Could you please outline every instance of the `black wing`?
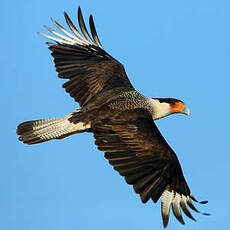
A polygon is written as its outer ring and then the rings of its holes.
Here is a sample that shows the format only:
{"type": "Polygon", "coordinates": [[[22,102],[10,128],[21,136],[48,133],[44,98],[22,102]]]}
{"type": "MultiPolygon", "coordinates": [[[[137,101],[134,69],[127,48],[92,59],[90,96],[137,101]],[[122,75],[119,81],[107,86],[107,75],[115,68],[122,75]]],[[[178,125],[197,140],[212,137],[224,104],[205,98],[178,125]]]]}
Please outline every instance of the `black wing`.
{"type": "Polygon", "coordinates": [[[188,205],[194,210],[198,212],[192,203],[191,199],[195,200],[191,193],[183,175],[181,167],[177,157],[174,152],[167,143],[159,131],[157,127],[148,113],[141,109],[126,111],[118,115],[113,115],[109,118],[93,125],[93,129],[94,135],[98,149],[105,152],[105,157],[114,168],[120,175],[124,176],[127,183],[133,185],[135,192],[139,194],[142,201],[144,203],[151,199],[156,203],[161,196],[161,209],[164,226],[168,225],[170,207],[172,206],[173,212],[176,218],[183,224],[184,222],[181,213],[181,208],[187,216],[194,220],[189,210],[188,205]]]}
{"type": "Polygon", "coordinates": [[[57,36],[57,38],[42,33],[40,34],[56,42],[58,44],[48,43],[48,44],[54,58],[56,70],[60,78],[69,79],[63,86],[68,93],[81,105],[79,106],[84,106],[91,101],[92,98],[95,98],[108,90],[120,88],[122,90],[132,90],[133,88],[126,74],[123,66],[106,52],[104,51],[97,35],[92,15],[90,15],[89,22],[92,38],[89,34],[86,28],[82,15],[80,7],[78,9],[78,19],[80,28],[82,33],[78,31],[66,13],[64,15],[67,23],[72,33],[70,33],[54,20],[52,19],[53,22],[63,34],[57,32],[47,27],[46,28],[52,33],[57,36]]]}

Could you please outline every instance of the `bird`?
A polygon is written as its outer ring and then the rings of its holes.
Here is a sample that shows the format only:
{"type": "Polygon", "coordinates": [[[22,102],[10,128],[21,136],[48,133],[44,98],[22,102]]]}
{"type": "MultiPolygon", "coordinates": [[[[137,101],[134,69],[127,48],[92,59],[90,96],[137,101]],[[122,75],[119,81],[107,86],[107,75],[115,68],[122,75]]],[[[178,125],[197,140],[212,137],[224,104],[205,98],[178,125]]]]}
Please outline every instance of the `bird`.
{"type": "Polygon", "coordinates": [[[161,212],[164,228],[168,227],[170,208],[174,215],[181,224],[185,224],[181,209],[190,219],[195,220],[189,209],[193,210],[204,215],[210,215],[206,213],[202,213],[194,206],[193,201],[204,204],[208,201],[198,201],[192,194],[183,174],[181,166],[176,155],[156,126],[155,121],[172,114],[181,113],[189,116],[189,110],[183,101],[175,98],[150,98],[138,92],[131,83],[122,64],[104,50],[97,34],[93,16],[90,15],[89,20],[90,34],[87,30],[80,7],[78,7],[78,19],[80,31],[75,26],[66,12],[64,12],[65,20],[69,28],[69,32],[51,17],[52,22],[60,32],[44,26],[52,35],[39,33],[53,42],[47,43],[53,57],[58,77],[67,80],[62,86],[81,107],[67,115],[57,118],[28,121],[19,124],[16,132],[19,136],[19,140],[30,145],[44,142],[55,139],[62,139],[74,134],[88,132],[93,134],[98,149],[104,152],[104,156],[113,167],[125,180],[127,184],[132,185],[134,190],[140,197],[141,201],[145,203],[151,200],[155,203],[161,199],[161,212]]]}

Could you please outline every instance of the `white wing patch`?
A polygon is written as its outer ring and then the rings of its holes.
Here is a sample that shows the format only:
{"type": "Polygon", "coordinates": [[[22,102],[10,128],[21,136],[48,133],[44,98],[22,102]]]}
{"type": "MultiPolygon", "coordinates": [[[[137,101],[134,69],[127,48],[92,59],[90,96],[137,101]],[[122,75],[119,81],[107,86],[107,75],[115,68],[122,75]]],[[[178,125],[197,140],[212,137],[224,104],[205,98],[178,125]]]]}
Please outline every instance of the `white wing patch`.
{"type": "Polygon", "coordinates": [[[172,202],[172,208],[174,215],[180,223],[185,224],[181,214],[180,203],[181,199],[181,195],[180,195],[177,193],[176,193],[172,202]]]}
{"type": "Polygon", "coordinates": [[[171,192],[167,190],[165,190],[162,195],[161,198],[161,210],[162,216],[164,227],[166,227],[168,223],[169,219],[169,213],[171,204],[174,196],[174,192],[173,191],[171,192]]]}
{"type": "MultiPolygon", "coordinates": [[[[195,201],[196,202],[198,202],[190,193],[190,196],[186,196],[182,194],[181,195],[173,190],[169,190],[169,186],[167,186],[161,197],[161,210],[163,222],[165,229],[168,224],[170,211],[170,207],[172,206],[173,213],[176,218],[181,224],[185,224],[185,223],[182,216],[181,209],[182,209],[186,216],[190,218],[195,221],[195,219],[191,214],[189,210],[189,207],[193,210],[204,215],[211,215],[207,213],[202,213],[197,210],[193,204],[191,200],[191,199],[195,201]]],[[[198,203],[204,204],[208,202],[205,201],[201,202],[198,203]]]]}
{"type": "Polygon", "coordinates": [[[51,36],[43,33],[38,33],[41,35],[60,44],[73,45],[78,45],[88,47],[86,46],[91,46],[92,50],[94,48],[92,46],[101,47],[99,48],[103,49],[98,37],[97,34],[94,23],[92,15],[90,15],[90,21],[89,19],[91,34],[93,38],[93,40],[90,36],[85,26],[85,25],[81,11],[80,7],[78,10],[78,14],[79,24],[82,34],[78,31],[67,14],[68,13],[64,13],[65,19],[72,33],[68,31],[52,18],[51,19],[54,24],[63,34],[60,33],[46,26],[45,27],[48,31],[56,36],[56,37],[51,36]]]}

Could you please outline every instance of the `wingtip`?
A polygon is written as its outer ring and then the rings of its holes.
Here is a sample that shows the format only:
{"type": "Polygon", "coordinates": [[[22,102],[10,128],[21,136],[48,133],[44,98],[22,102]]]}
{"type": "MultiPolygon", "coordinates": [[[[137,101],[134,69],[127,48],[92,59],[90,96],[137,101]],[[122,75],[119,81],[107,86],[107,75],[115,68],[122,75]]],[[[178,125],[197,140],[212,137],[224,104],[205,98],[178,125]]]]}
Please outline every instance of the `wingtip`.
{"type": "Polygon", "coordinates": [[[168,225],[169,221],[169,215],[165,215],[167,216],[162,216],[163,224],[163,225],[165,229],[168,225]]]}
{"type": "Polygon", "coordinates": [[[82,18],[82,12],[81,8],[82,7],[78,6],[78,17],[80,17],[81,16],[82,18]]]}
{"type": "Polygon", "coordinates": [[[203,204],[207,204],[209,202],[207,201],[201,201],[198,203],[203,204]]]}
{"type": "Polygon", "coordinates": [[[50,19],[52,22],[52,23],[56,25],[57,24],[56,20],[51,17],[50,19]]]}
{"type": "Polygon", "coordinates": [[[44,28],[48,30],[50,29],[48,26],[44,25],[43,26],[44,28]]]}
{"type": "Polygon", "coordinates": [[[209,202],[207,201],[199,201],[191,194],[190,193],[190,198],[194,201],[201,204],[207,204],[209,202]]]}
{"type": "Polygon", "coordinates": [[[211,216],[211,214],[209,213],[201,213],[206,216],[211,216]]]}
{"type": "Polygon", "coordinates": [[[92,36],[97,45],[101,48],[102,48],[102,45],[97,34],[96,28],[94,22],[94,20],[92,14],[90,14],[89,21],[90,28],[92,36]]]}
{"type": "Polygon", "coordinates": [[[78,9],[78,20],[79,26],[81,30],[81,31],[86,39],[87,40],[92,44],[90,45],[94,44],[94,43],[89,33],[88,32],[88,31],[85,24],[83,16],[81,10],[80,6],[78,9]]]}
{"type": "Polygon", "coordinates": [[[67,12],[65,10],[64,12],[64,17],[67,17],[65,16],[69,17],[68,16],[67,12]]]}
{"type": "Polygon", "coordinates": [[[166,228],[168,224],[168,222],[166,223],[165,224],[163,220],[163,224],[164,228],[166,228]]]}

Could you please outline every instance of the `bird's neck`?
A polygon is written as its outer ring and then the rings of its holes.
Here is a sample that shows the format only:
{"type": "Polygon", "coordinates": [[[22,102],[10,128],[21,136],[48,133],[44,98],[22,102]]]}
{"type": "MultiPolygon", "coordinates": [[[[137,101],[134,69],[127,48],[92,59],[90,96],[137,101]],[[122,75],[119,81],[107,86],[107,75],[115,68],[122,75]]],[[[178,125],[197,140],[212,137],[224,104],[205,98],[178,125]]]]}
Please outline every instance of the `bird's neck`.
{"type": "Polygon", "coordinates": [[[162,103],[158,101],[160,100],[149,98],[148,97],[149,105],[150,105],[152,114],[153,120],[157,120],[166,116],[167,116],[171,114],[170,109],[170,104],[164,102],[162,103]]]}

